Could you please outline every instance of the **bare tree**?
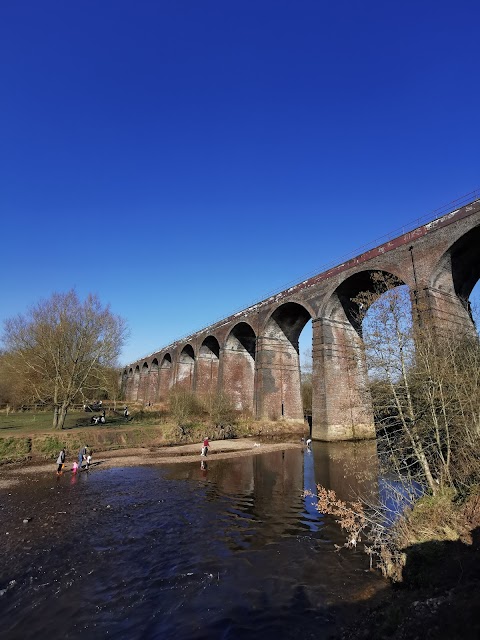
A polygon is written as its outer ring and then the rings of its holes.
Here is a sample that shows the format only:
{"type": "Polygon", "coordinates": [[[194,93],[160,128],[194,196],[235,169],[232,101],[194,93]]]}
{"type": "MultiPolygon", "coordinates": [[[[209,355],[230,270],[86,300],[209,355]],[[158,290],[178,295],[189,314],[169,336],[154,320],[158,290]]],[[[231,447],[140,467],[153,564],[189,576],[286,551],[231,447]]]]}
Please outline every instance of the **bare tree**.
{"type": "Polygon", "coordinates": [[[108,306],[103,307],[96,296],[90,294],[84,302],[80,301],[75,291],[71,290],[67,293],[55,293],[47,300],[41,301],[24,315],[19,315],[5,322],[3,341],[5,348],[5,358],[8,369],[22,384],[26,383],[32,396],[36,401],[53,405],[53,427],[62,429],[69,407],[87,390],[93,391],[99,388],[99,380],[103,377],[105,369],[116,366],[118,357],[126,336],[125,321],[111,312],[108,306]]]}
{"type": "MultiPolygon", "coordinates": [[[[109,400],[113,403],[113,410],[116,411],[117,403],[123,398],[123,394],[121,386],[121,368],[117,367],[99,367],[96,371],[90,382],[94,390],[103,392],[105,398],[109,400]]],[[[97,397],[102,397],[100,393],[96,393],[97,397]]]]}
{"type": "Polygon", "coordinates": [[[8,368],[8,356],[4,353],[0,353],[0,405],[5,405],[8,413],[11,408],[16,408],[26,403],[30,404],[33,398],[25,381],[19,380],[12,376],[8,368]]]}
{"type": "Polygon", "coordinates": [[[369,543],[364,547],[372,560],[374,556],[385,575],[400,581],[405,560],[404,548],[420,540],[439,539],[446,535],[456,535],[475,527],[475,513],[480,473],[480,341],[469,326],[463,330],[435,325],[426,309],[416,308],[418,314],[412,319],[410,292],[406,286],[399,286],[398,280],[383,273],[374,273],[370,291],[360,293],[353,301],[358,309],[371,385],[377,432],[377,447],[382,475],[389,480],[389,496],[386,502],[359,497],[354,502],[344,503],[334,492],[317,486],[318,510],[336,516],[347,535],[347,546],[355,546],[361,536],[369,543]],[[417,502],[423,494],[429,494],[427,499],[417,502]]]}
{"type": "Polygon", "coordinates": [[[402,479],[414,475],[415,481],[425,483],[433,495],[444,486],[454,487],[457,482],[454,477],[460,478],[464,472],[458,473],[458,460],[475,459],[479,443],[480,379],[480,348],[478,338],[470,332],[463,335],[446,330],[443,334],[429,319],[428,314],[418,309],[422,321],[413,326],[409,290],[383,273],[373,274],[373,291],[361,293],[355,300],[364,315],[370,307],[370,311],[363,323],[363,335],[369,372],[372,379],[372,394],[377,424],[389,462],[402,479]]]}

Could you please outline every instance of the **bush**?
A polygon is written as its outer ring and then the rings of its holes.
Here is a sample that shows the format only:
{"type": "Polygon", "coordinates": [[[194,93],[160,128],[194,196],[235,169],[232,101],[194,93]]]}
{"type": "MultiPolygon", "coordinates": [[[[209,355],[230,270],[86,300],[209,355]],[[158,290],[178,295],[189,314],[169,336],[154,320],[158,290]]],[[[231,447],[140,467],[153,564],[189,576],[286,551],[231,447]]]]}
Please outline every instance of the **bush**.
{"type": "Polygon", "coordinates": [[[26,438],[11,437],[9,438],[0,438],[0,460],[3,462],[9,462],[22,460],[30,456],[31,450],[31,438],[26,438]]]}
{"type": "Polygon", "coordinates": [[[230,424],[236,422],[236,411],[230,397],[226,394],[222,392],[205,394],[201,399],[202,408],[212,423],[215,427],[220,427],[225,424],[230,424]]]}
{"type": "Polygon", "coordinates": [[[60,451],[66,444],[56,436],[46,436],[44,439],[39,441],[37,445],[38,451],[47,458],[57,457],[60,451]]]}
{"type": "Polygon", "coordinates": [[[178,425],[183,425],[191,421],[193,417],[199,417],[202,413],[202,408],[199,400],[194,392],[176,389],[171,392],[169,396],[169,413],[178,425]]]}

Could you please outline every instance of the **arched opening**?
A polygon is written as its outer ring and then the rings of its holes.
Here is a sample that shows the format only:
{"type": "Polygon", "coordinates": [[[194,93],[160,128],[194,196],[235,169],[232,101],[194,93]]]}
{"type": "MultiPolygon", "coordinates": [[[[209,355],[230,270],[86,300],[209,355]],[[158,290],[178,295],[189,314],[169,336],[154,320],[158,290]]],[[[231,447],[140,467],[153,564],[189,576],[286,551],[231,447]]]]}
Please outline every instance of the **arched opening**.
{"type": "Polygon", "coordinates": [[[383,273],[372,274],[372,279],[374,286],[372,291],[361,292],[356,299],[359,304],[359,319],[361,323],[361,333],[363,338],[367,369],[370,385],[375,392],[375,385],[382,384],[386,381],[393,384],[399,384],[403,374],[411,368],[414,362],[415,352],[413,306],[417,308],[417,301],[407,285],[403,284],[383,273]]]}
{"type": "Polygon", "coordinates": [[[478,332],[478,324],[475,320],[476,314],[480,315],[477,309],[478,289],[477,284],[480,277],[480,260],[479,256],[480,236],[480,227],[476,227],[468,232],[456,241],[443,256],[436,269],[430,283],[430,299],[429,310],[433,315],[439,328],[453,328],[455,332],[471,333],[475,322],[478,332]]]}
{"type": "MultiPolygon", "coordinates": [[[[476,462],[478,458],[475,441],[478,434],[478,376],[480,356],[478,339],[472,340],[474,335],[470,309],[466,303],[473,290],[475,272],[465,264],[455,267],[455,251],[444,258],[429,287],[420,290],[420,299],[410,293],[408,287],[389,281],[386,293],[376,290],[358,296],[356,300],[364,310],[362,330],[377,432],[380,459],[389,471],[394,471],[407,489],[409,478],[435,493],[442,484],[451,484],[459,467],[468,468],[467,457],[476,462]],[[464,270],[456,285],[460,269],[464,270]],[[461,465],[452,462],[462,459],[461,465]]],[[[373,281],[384,278],[384,274],[374,274],[373,281]]]]}
{"type": "Polygon", "coordinates": [[[128,376],[128,371],[129,370],[125,369],[122,371],[120,385],[121,383],[121,391],[123,395],[123,397],[127,398],[127,394],[128,376]]]}
{"type": "Polygon", "coordinates": [[[140,369],[139,365],[136,365],[133,375],[132,399],[132,401],[136,401],[138,398],[140,382],[140,369]]]}
{"type": "Polygon", "coordinates": [[[203,341],[199,350],[197,361],[196,382],[196,392],[200,394],[208,394],[217,392],[219,365],[220,346],[217,339],[213,336],[208,336],[203,341]]]}
{"type": "Polygon", "coordinates": [[[226,340],[222,355],[222,363],[221,386],[224,393],[230,396],[234,405],[237,410],[253,412],[254,408],[255,378],[256,336],[251,326],[245,322],[241,322],[233,327],[226,340]]]}
{"type": "Polygon", "coordinates": [[[166,353],[163,357],[161,361],[158,377],[158,402],[164,402],[167,398],[168,394],[172,386],[172,359],[170,354],[166,353]]]}
{"type": "Polygon", "coordinates": [[[126,382],[125,395],[125,399],[129,401],[133,401],[133,378],[134,374],[133,369],[131,366],[128,371],[127,381],[126,382]]]}
{"type": "Polygon", "coordinates": [[[188,343],[182,350],[178,359],[175,384],[176,387],[187,390],[191,390],[193,387],[195,361],[195,357],[193,347],[188,343]]]}
{"type": "Polygon", "coordinates": [[[480,281],[478,281],[472,290],[469,298],[471,314],[476,328],[477,334],[480,334],[480,281]]]}
{"type": "Polygon", "coordinates": [[[147,403],[150,404],[157,402],[157,396],[159,373],[159,369],[158,358],[153,358],[150,368],[148,390],[146,398],[147,403]]]}
{"type": "Polygon", "coordinates": [[[402,280],[392,273],[376,270],[365,270],[356,273],[344,280],[331,295],[314,326],[314,340],[315,346],[313,380],[313,437],[324,440],[351,440],[375,438],[374,419],[362,335],[363,331],[362,320],[368,308],[383,294],[390,288],[405,284],[402,280]]]}
{"type": "Polygon", "coordinates": [[[137,401],[145,402],[148,389],[148,384],[149,370],[148,363],[144,362],[141,369],[140,374],[140,381],[138,390],[137,401]]]}
{"type": "Polygon", "coordinates": [[[343,282],[337,289],[332,300],[336,299],[336,305],[334,301],[332,317],[340,321],[344,320],[344,315],[360,337],[362,336],[362,320],[365,315],[366,309],[379,297],[389,289],[401,285],[405,284],[402,280],[393,274],[381,270],[376,271],[368,270],[355,274],[343,282]]]}
{"type": "Polygon", "coordinates": [[[301,387],[301,393],[304,419],[309,429],[311,436],[312,418],[312,403],[313,381],[313,360],[312,349],[313,331],[312,320],[309,320],[305,325],[299,337],[299,351],[300,365],[301,387]]]}
{"type": "Polygon", "coordinates": [[[271,315],[266,324],[258,345],[257,380],[257,416],[277,420],[282,419],[303,420],[304,414],[301,393],[299,347],[299,337],[304,327],[311,318],[310,312],[303,306],[297,303],[289,302],[278,307],[271,315]]]}
{"type": "Polygon", "coordinates": [[[172,359],[170,354],[168,353],[166,354],[165,354],[162,360],[161,367],[163,369],[170,369],[172,365],[172,359]]]}
{"type": "Polygon", "coordinates": [[[474,289],[480,278],[480,258],[479,254],[480,240],[480,227],[476,227],[463,236],[452,246],[450,250],[452,269],[452,275],[455,291],[466,308],[470,308],[468,302],[474,289]]]}

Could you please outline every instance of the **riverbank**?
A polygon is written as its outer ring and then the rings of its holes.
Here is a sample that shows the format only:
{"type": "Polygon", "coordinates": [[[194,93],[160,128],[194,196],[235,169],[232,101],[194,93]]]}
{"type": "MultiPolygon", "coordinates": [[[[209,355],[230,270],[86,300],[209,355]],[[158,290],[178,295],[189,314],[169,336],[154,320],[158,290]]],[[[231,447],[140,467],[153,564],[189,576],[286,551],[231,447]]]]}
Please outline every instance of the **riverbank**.
{"type": "MultiPolygon", "coordinates": [[[[207,458],[200,458],[201,443],[155,447],[155,446],[128,448],[120,450],[94,452],[92,463],[92,469],[99,468],[114,468],[187,462],[218,460],[252,455],[294,448],[299,448],[303,446],[300,441],[271,442],[263,442],[252,437],[226,440],[212,441],[207,458]]],[[[5,489],[20,483],[25,476],[41,473],[55,473],[57,465],[54,460],[47,462],[37,460],[0,466],[0,489],[5,489]]],[[[73,461],[77,458],[74,453],[66,462],[64,473],[71,473],[73,461]]]]}
{"type": "Polygon", "coordinates": [[[473,532],[471,545],[460,541],[430,542],[414,545],[406,550],[407,558],[403,582],[378,591],[366,602],[349,607],[344,619],[349,620],[334,638],[340,640],[476,640],[480,637],[480,619],[478,615],[480,608],[480,528],[473,532]]]}
{"type": "Polygon", "coordinates": [[[3,465],[17,462],[24,463],[45,460],[56,460],[59,451],[64,447],[68,458],[75,459],[80,448],[86,445],[96,453],[142,448],[148,450],[183,445],[194,445],[208,435],[212,441],[226,441],[245,437],[281,440],[295,439],[299,441],[302,435],[308,438],[308,427],[302,422],[240,420],[234,423],[216,427],[200,422],[187,424],[182,427],[168,419],[160,411],[135,411],[127,422],[122,415],[108,409],[106,425],[91,424],[91,415],[80,412],[69,414],[67,426],[61,430],[53,430],[49,424],[50,416],[47,412],[7,414],[0,412],[0,470],[3,465]]]}

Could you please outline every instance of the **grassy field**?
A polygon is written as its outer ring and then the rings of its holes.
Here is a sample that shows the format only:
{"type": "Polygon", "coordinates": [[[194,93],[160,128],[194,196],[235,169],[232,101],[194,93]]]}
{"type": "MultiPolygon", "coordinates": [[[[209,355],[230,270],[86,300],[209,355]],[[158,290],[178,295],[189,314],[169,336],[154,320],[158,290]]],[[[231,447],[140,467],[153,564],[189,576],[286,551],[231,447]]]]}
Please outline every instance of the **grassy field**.
{"type": "Polygon", "coordinates": [[[169,443],[175,430],[160,419],[158,414],[134,414],[128,424],[121,413],[107,411],[106,424],[91,424],[92,413],[73,411],[67,415],[64,430],[55,430],[52,426],[52,412],[42,411],[26,411],[24,412],[0,412],[0,464],[25,460],[37,457],[48,459],[56,457],[61,448],[65,447],[69,455],[73,454],[82,446],[87,445],[96,451],[144,446],[156,446],[169,443]]]}
{"type": "Polygon", "coordinates": [[[92,412],[73,411],[67,415],[64,430],[55,430],[52,426],[53,413],[48,411],[0,412],[0,464],[22,461],[34,458],[54,459],[64,446],[69,457],[85,445],[97,452],[115,449],[143,447],[156,447],[174,444],[184,444],[202,441],[207,434],[212,439],[221,439],[251,435],[278,436],[287,433],[298,433],[303,435],[304,425],[300,423],[294,426],[290,424],[240,420],[230,425],[216,427],[201,419],[186,423],[181,427],[162,411],[133,409],[128,423],[124,418],[122,411],[116,412],[106,408],[106,424],[91,424],[92,412]]]}
{"type": "MultiPolygon", "coordinates": [[[[50,432],[58,433],[52,428],[53,414],[51,411],[25,411],[23,412],[0,412],[0,437],[17,435],[36,434],[46,432],[50,432]]],[[[97,425],[91,425],[90,421],[93,414],[80,411],[73,411],[67,414],[64,430],[69,430],[81,427],[84,428],[94,427],[98,428],[97,425]]],[[[125,421],[122,414],[115,414],[108,412],[106,426],[119,425],[125,426],[125,421]]]]}

